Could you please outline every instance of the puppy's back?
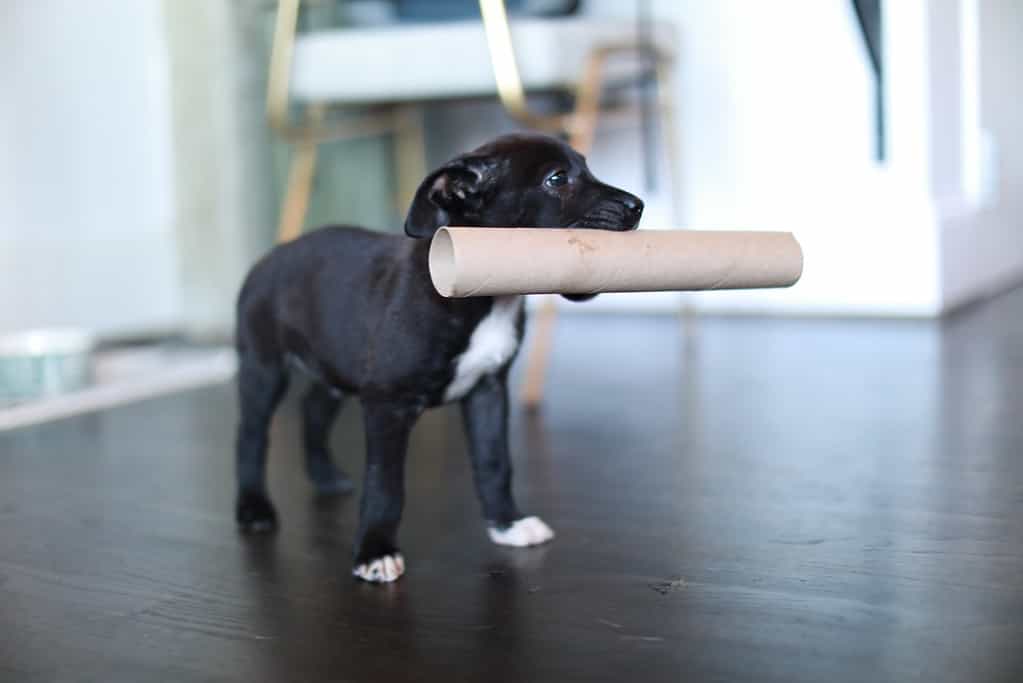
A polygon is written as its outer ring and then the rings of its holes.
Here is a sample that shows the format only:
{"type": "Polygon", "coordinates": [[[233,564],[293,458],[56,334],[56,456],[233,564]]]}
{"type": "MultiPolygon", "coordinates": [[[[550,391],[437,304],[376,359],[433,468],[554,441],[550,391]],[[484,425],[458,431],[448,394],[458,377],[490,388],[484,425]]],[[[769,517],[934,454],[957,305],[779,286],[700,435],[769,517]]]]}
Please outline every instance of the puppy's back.
{"type": "Polygon", "coordinates": [[[246,277],[237,300],[237,341],[239,345],[256,340],[265,348],[273,340],[280,338],[283,326],[303,328],[305,323],[314,321],[329,297],[333,300],[344,299],[346,293],[357,287],[364,287],[374,271],[387,268],[408,240],[405,236],[387,234],[349,226],[328,226],[311,231],[292,241],[275,247],[253,266],[246,277]]]}

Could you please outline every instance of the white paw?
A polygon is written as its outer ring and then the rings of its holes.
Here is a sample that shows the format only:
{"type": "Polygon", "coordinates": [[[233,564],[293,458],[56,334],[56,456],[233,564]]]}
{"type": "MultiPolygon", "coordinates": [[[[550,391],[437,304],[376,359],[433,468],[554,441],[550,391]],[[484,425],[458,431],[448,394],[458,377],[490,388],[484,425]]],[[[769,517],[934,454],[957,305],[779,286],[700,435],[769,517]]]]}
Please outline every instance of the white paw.
{"type": "Polygon", "coordinates": [[[534,515],[517,520],[505,529],[499,529],[492,527],[488,530],[490,538],[494,544],[518,547],[526,547],[541,544],[553,539],[555,534],[551,528],[539,518],[534,515]]]}
{"type": "Polygon", "coordinates": [[[353,570],[353,575],[365,581],[381,583],[386,582],[393,582],[403,575],[405,570],[405,563],[401,554],[397,553],[393,555],[386,555],[363,564],[357,565],[353,570]]]}

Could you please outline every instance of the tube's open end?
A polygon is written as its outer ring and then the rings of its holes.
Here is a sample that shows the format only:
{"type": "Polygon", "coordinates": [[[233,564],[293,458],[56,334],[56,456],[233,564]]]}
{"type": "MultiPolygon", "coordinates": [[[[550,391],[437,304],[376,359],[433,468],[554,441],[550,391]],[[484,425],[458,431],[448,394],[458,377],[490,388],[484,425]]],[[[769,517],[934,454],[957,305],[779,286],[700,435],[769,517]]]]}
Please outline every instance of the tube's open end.
{"type": "Polygon", "coordinates": [[[795,249],[798,254],[798,268],[792,281],[789,286],[796,284],[801,278],[803,274],[805,262],[805,256],[801,246],[793,234],[792,239],[795,245],[795,249]]]}
{"type": "Polygon", "coordinates": [[[455,256],[453,242],[447,228],[443,227],[435,233],[431,243],[428,259],[430,273],[433,284],[438,293],[445,297],[451,297],[454,291],[455,269],[455,256]]]}

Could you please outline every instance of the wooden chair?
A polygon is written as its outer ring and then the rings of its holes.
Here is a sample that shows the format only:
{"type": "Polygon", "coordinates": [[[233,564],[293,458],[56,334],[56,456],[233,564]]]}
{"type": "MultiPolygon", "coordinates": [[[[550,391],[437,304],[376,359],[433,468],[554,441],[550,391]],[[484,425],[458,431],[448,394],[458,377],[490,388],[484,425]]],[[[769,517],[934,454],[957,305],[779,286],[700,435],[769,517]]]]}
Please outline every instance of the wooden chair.
{"type": "MultiPolygon", "coordinates": [[[[407,204],[425,172],[422,128],[414,105],[427,101],[496,95],[510,116],[523,126],[562,136],[583,153],[590,149],[597,127],[605,84],[619,72],[651,64],[657,79],[664,134],[672,137],[676,129],[671,98],[671,29],[661,25],[643,45],[618,21],[575,16],[555,19],[523,18],[510,23],[502,0],[479,0],[483,23],[454,22],[320,30],[298,33],[297,29],[301,0],[279,0],[270,63],[267,97],[267,115],[274,132],[294,146],[278,230],[278,241],[289,241],[301,233],[313,184],[320,143],[386,133],[395,134],[398,202],[407,204]],[[568,113],[541,116],[528,107],[526,92],[559,90],[574,93],[574,108],[568,113]],[[297,122],[290,117],[293,108],[298,109],[297,122]],[[339,107],[350,115],[336,116],[339,107]],[[353,105],[362,111],[351,116],[353,105]]],[[[529,408],[539,406],[557,312],[554,298],[548,296],[536,317],[533,344],[528,356],[522,399],[529,408]]],[[[677,176],[674,137],[666,140],[672,174],[677,176]]]]}

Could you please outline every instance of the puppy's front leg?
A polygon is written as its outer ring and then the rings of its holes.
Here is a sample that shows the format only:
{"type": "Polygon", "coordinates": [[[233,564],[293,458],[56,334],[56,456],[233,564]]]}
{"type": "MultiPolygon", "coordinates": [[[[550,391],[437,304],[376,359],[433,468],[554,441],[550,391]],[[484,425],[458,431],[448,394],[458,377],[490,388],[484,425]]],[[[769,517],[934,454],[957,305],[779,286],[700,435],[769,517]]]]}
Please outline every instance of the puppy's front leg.
{"type": "Polygon", "coordinates": [[[360,512],[360,523],[356,542],[354,575],[366,581],[379,582],[393,582],[405,572],[404,560],[397,547],[397,532],[404,503],[404,469],[410,431],[421,411],[416,407],[400,403],[364,401],[363,406],[367,444],[364,483],[360,512]]]}
{"type": "Polygon", "coordinates": [[[535,545],[551,540],[555,534],[538,516],[523,517],[516,506],[512,492],[512,472],[508,444],[508,393],[505,372],[500,375],[489,375],[482,378],[476,386],[462,401],[462,409],[477,492],[488,524],[490,538],[495,544],[521,547],[535,545]]]}

